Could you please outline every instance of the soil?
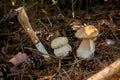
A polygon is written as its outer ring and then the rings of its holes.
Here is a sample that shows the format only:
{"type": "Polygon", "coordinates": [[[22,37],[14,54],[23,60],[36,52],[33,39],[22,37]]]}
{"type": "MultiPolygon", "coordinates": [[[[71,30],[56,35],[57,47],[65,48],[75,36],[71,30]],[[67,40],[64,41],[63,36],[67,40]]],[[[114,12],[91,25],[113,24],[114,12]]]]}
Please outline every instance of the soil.
{"type": "MultiPolygon", "coordinates": [[[[51,59],[47,61],[40,54],[35,47],[28,35],[24,30],[20,24],[17,18],[18,17],[15,17],[0,24],[0,65],[5,64],[15,55],[19,52],[23,52],[27,54],[28,57],[31,61],[28,60],[28,64],[26,64],[27,61],[17,66],[14,66],[10,68],[11,72],[6,74],[8,74],[8,78],[11,80],[15,79],[16,80],[85,80],[94,74],[108,66],[108,65],[112,63],[120,57],[120,8],[116,5],[114,5],[111,3],[102,4],[91,7],[83,10],[78,9],[74,9],[75,17],[72,16],[72,10],[69,8],[64,8],[60,7],[57,5],[52,5],[49,3],[45,2],[44,4],[39,3],[26,11],[29,18],[31,24],[35,32],[51,56],[51,59]],[[74,34],[79,29],[83,26],[87,25],[93,25],[99,30],[99,34],[95,41],[96,47],[95,54],[88,59],[84,59],[78,58],[76,56],[76,50],[80,44],[82,39],[77,39],[74,34]],[[72,52],[70,52],[69,56],[68,56],[61,60],[54,55],[53,50],[50,46],[52,40],[60,36],[64,36],[68,37],[69,40],[69,44],[72,45],[72,52]],[[37,64],[35,60],[33,60],[33,64],[31,57],[34,57],[33,56],[38,59],[40,59],[40,64],[37,64]],[[34,62],[37,66],[33,65],[34,62]],[[22,66],[26,65],[26,67],[22,66]],[[42,22],[43,24],[40,23],[42,22]]],[[[3,12],[1,7],[0,9],[1,13],[1,17],[5,14],[12,9],[15,9],[19,7],[21,3],[18,5],[14,6],[10,6],[9,3],[4,5],[4,10],[3,12]],[[9,6],[12,8],[10,10],[9,6]]],[[[113,78],[112,80],[117,80],[119,79],[119,75],[117,73],[113,78]]]]}

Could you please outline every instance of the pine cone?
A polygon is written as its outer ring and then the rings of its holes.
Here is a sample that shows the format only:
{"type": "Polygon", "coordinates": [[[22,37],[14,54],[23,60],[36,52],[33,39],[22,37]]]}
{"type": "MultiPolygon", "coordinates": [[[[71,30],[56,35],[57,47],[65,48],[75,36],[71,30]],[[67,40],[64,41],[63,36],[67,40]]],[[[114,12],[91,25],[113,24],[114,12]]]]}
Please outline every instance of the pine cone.
{"type": "Polygon", "coordinates": [[[66,34],[69,40],[72,41],[77,41],[77,38],[75,36],[75,32],[77,31],[73,30],[66,30],[66,34]]]}
{"type": "Polygon", "coordinates": [[[9,63],[4,63],[0,64],[0,78],[4,80],[8,80],[8,75],[11,73],[10,68],[11,66],[12,68],[13,64],[8,62],[9,63]]]}
{"type": "Polygon", "coordinates": [[[23,68],[24,66],[27,70],[28,68],[35,69],[40,68],[42,62],[40,57],[36,56],[30,56],[24,63],[22,66],[23,68]]]}

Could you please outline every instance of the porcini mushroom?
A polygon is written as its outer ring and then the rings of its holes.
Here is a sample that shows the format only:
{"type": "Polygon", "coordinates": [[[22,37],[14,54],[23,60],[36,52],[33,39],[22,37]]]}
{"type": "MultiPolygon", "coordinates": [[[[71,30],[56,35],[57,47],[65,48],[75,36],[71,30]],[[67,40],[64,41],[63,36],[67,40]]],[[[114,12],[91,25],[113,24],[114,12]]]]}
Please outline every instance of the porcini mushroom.
{"type": "Polygon", "coordinates": [[[51,44],[51,48],[55,50],[54,51],[55,56],[60,57],[64,57],[68,56],[69,52],[73,50],[72,49],[70,45],[69,46],[67,37],[57,37],[59,38],[54,38],[56,39],[52,40],[51,44]]]}
{"type": "Polygon", "coordinates": [[[75,34],[76,37],[78,38],[82,38],[83,39],[79,47],[76,51],[77,56],[76,54],[77,57],[86,59],[89,58],[93,53],[94,55],[95,48],[95,44],[93,39],[99,34],[98,29],[97,31],[97,27],[96,29],[93,25],[87,25],[87,26],[80,28],[75,34]]]}

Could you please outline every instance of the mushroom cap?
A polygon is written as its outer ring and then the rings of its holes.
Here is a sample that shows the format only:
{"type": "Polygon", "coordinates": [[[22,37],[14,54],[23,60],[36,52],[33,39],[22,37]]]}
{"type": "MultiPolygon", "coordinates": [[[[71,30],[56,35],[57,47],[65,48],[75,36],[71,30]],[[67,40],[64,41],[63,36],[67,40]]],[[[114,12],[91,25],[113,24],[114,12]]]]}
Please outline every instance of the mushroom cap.
{"type": "Polygon", "coordinates": [[[92,54],[94,54],[95,48],[95,44],[93,40],[91,39],[83,39],[79,47],[76,51],[77,57],[86,59],[87,58],[91,57],[92,54]]]}
{"type": "Polygon", "coordinates": [[[54,38],[56,39],[52,40],[51,44],[51,48],[55,49],[58,48],[59,48],[67,44],[68,42],[68,41],[67,37],[57,37],[59,38],[54,38]]]}
{"type": "Polygon", "coordinates": [[[99,33],[98,29],[96,28],[92,25],[87,25],[87,26],[80,28],[75,34],[76,37],[79,38],[92,38],[96,37],[99,33]]]}
{"type": "Polygon", "coordinates": [[[54,52],[55,56],[60,57],[64,57],[68,56],[70,51],[72,51],[72,49],[70,45],[68,44],[64,45],[64,46],[57,49],[54,49],[54,52]]]}

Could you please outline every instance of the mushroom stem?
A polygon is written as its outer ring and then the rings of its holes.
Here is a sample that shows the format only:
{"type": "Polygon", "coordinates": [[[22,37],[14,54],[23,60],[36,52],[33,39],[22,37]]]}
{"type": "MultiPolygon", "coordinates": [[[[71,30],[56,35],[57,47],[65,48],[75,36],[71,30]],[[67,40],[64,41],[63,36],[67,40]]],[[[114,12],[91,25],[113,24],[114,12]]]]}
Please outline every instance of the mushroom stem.
{"type": "Polygon", "coordinates": [[[93,53],[94,55],[95,48],[95,44],[93,40],[88,38],[89,39],[86,38],[84,39],[83,39],[79,47],[76,52],[77,53],[77,57],[81,58],[79,57],[84,58],[85,58],[85,59],[90,57],[93,53]]]}
{"type": "Polygon", "coordinates": [[[64,57],[68,56],[69,55],[69,51],[73,51],[72,50],[71,46],[68,44],[68,38],[66,37],[59,37],[55,38],[54,40],[52,40],[51,44],[51,48],[55,50],[54,51],[55,56],[63,58],[64,57]]]}
{"type": "Polygon", "coordinates": [[[59,48],[55,49],[54,50],[54,54],[59,57],[63,57],[68,56],[69,53],[72,49],[70,45],[68,44],[65,45],[59,48]]]}

